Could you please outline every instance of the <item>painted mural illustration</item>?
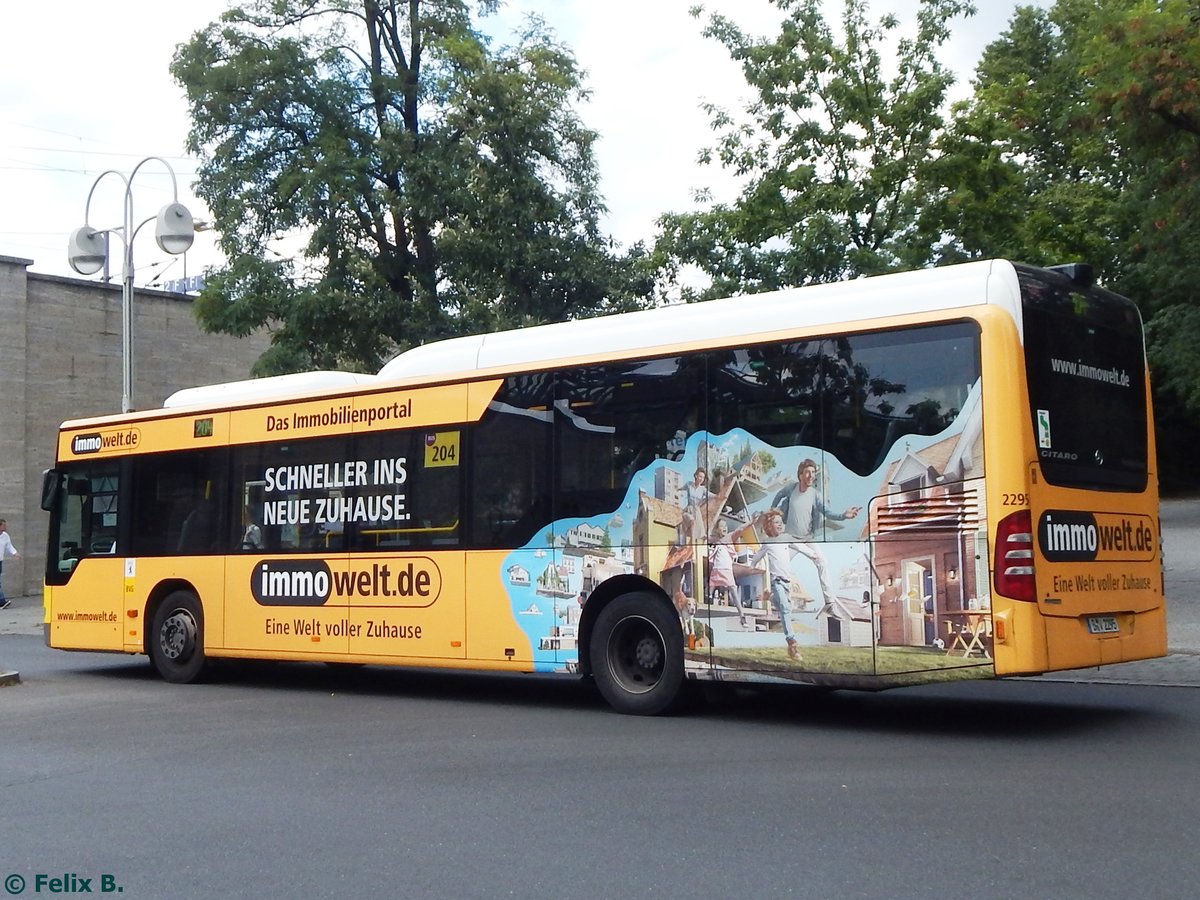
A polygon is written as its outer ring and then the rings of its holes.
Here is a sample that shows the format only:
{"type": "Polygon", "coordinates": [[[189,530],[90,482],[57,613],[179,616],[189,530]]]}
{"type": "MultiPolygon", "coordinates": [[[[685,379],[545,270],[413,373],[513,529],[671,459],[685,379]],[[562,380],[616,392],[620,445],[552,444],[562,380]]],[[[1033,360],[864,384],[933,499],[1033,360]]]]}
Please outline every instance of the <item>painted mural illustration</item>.
{"type": "Polygon", "coordinates": [[[803,679],[823,671],[877,675],[946,671],[948,676],[990,666],[991,644],[983,489],[982,423],[978,381],[952,423],[937,435],[905,435],[894,442],[881,465],[867,475],[855,474],[831,454],[811,446],[776,447],[738,427],[724,434],[682,433],[633,478],[619,507],[601,516],[552,520],[523,548],[506,555],[501,574],[516,619],[530,639],[539,670],[574,670],[578,660],[578,628],[589,594],[608,577],[635,573],[656,582],[673,601],[685,634],[687,666],[723,677],[803,679]]]}

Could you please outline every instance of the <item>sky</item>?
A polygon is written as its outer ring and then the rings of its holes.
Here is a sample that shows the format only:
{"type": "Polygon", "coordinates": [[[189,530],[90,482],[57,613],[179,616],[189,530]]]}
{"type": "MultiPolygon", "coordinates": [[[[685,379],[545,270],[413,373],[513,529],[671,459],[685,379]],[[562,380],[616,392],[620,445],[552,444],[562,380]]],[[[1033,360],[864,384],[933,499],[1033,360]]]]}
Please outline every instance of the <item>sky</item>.
{"type": "MultiPolygon", "coordinates": [[[[5,11],[5,51],[0,57],[0,255],[33,260],[32,272],[73,276],[66,250],[69,233],[87,221],[95,228],[117,228],[123,221],[124,181],[137,167],[130,189],[135,223],[152,216],[173,197],[168,166],[176,176],[179,198],[200,221],[208,214],[191,191],[198,163],[184,151],[189,121],[183,91],[167,71],[176,46],[219,16],[230,0],[192,0],[182,5],[165,5],[159,0],[62,0],[52,16],[36,4],[10,4],[5,11]]],[[[575,53],[593,96],[580,110],[584,122],[600,134],[596,156],[609,215],[604,227],[621,245],[653,240],[658,215],[694,208],[693,191],[708,187],[718,199],[733,199],[736,186],[715,167],[698,165],[697,154],[713,137],[700,103],[709,101],[737,110],[750,93],[721,45],[700,35],[702,23],[688,15],[694,0],[508,0],[500,14],[483,25],[500,43],[528,13],[538,14],[575,53]]],[[[955,98],[969,94],[969,81],[983,48],[1002,33],[1017,3],[1006,0],[976,0],[978,15],[956,23],[943,60],[959,74],[955,98]]],[[[212,233],[200,232],[191,251],[182,258],[169,257],[156,247],[151,223],[134,240],[134,261],[138,286],[194,275],[220,261],[212,233]]],[[[706,0],[706,10],[722,12],[752,34],[773,35],[781,14],[765,0],[706,0]]],[[[873,19],[890,10],[910,24],[918,0],[869,0],[873,19]]],[[[842,3],[832,0],[827,18],[836,23],[842,3]]]]}

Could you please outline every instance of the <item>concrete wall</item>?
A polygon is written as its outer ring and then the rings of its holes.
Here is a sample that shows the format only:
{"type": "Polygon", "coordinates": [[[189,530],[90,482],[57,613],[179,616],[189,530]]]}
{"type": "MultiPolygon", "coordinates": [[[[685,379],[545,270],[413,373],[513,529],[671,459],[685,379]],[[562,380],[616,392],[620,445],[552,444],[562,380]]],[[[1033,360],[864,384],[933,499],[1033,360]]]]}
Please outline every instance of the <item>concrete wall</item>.
{"type": "MultiPolygon", "coordinates": [[[[41,472],[53,464],[57,428],[63,420],[120,412],[122,393],[121,286],[27,272],[30,260],[0,256],[0,517],[8,519],[9,531],[23,559],[6,561],[2,578],[8,596],[40,593],[45,561],[47,516],[40,508],[41,472]]],[[[202,332],[194,319],[190,295],[137,289],[133,302],[134,405],[139,409],[159,407],[168,395],[184,387],[248,378],[251,365],[270,343],[265,332],[242,339],[202,332]]]]}

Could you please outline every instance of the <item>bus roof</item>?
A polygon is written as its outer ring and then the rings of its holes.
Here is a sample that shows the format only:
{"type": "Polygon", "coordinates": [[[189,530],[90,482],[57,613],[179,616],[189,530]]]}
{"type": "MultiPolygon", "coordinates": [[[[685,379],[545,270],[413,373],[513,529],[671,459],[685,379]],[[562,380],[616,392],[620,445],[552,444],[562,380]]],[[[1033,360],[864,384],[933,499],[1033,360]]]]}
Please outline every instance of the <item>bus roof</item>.
{"type": "Polygon", "coordinates": [[[230,405],[243,401],[251,401],[288,393],[308,393],[369,384],[378,380],[377,376],[340,371],[312,371],[194,387],[179,390],[167,397],[163,404],[164,408],[187,407],[201,405],[230,405]]]}
{"type": "Polygon", "coordinates": [[[1020,293],[1014,266],[1005,260],[990,260],[949,266],[700,302],[444,340],[410,349],[385,364],[378,374],[382,381],[549,362],[574,353],[615,354],[698,341],[735,338],[791,328],[810,328],[912,313],[943,311],[984,304],[996,305],[1008,312],[1020,330],[1020,293]]]}
{"type": "Polygon", "coordinates": [[[164,401],[164,408],[233,406],[282,397],[341,392],[385,382],[459,375],[485,369],[544,365],[574,355],[623,355],[639,351],[654,352],[670,345],[744,338],[782,330],[834,326],[904,314],[940,312],[987,304],[1004,309],[1021,329],[1020,293],[1015,266],[1006,260],[987,260],[927,269],[658,308],[437,341],[405,351],[384,365],[376,376],[348,372],[320,371],[193,387],[175,392],[164,401]]]}

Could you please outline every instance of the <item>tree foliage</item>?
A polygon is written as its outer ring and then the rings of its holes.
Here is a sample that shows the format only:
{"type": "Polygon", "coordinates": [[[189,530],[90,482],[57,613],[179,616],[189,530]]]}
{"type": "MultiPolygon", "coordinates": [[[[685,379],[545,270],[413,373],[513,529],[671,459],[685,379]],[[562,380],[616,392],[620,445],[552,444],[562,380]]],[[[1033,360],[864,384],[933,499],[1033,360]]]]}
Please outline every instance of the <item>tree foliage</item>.
{"type": "MultiPolygon", "coordinates": [[[[1128,262],[1122,274],[1129,289],[1146,297],[1147,309],[1153,313],[1177,304],[1196,304],[1195,286],[1200,275],[1200,255],[1190,250],[1200,227],[1200,3],[1177,0],[1140,0],[1135,2],[1108,0],[1095,4],[1094,35],[1085,54],[1084,73],[1093,86],[1095,105],[1131,171],[1122,200],[1137,214],[1123,250],[1128,262]]],[[[1200,380],[1193,390],[1200,396],[1200,380]]]]}
{"type": "Polygon", "coordinates": [[[1126,242],[1128,260],[1119,289],[1139,299],[1147,315],[1148,353],[1157,390],[1160,460],[1170,486],[1200,485],[1195,463],[1195,439],[1200,436],[1200,293],[1200,255],[1195,248],[1200,229],[1200,3],[1175,0],[1105,5],[1089,55],[1087,73],[1096,83],[1096,99],[1139,177],[1131,181],[1125,202],[1136,211],[1135,229],[1126,242]]]}
{"type": "Polygon", "coordinates": [[[1180,413],[1200,422],[1200,304],[1194,285],[1200,282],[1200,255],[1193,250],[1200,219],[1200,4],[1183,0],[1059,0],[1048,10],[1019,7],[1002,37],[988,47],[978,67],[972,99],[955,110],[952,126],[941,144],[938,171],[943,203],[929,212],[948,239],[942,257],[1008,256],[1043,264],[1081,260],[1091,262],[1107,285],[1138,300],[1147,323],[1147,350],[1160,409],[1173,411],[1170,419],[1160,417],[1160,454],[1176,481],[1190,463],[1191,446],[1173,439],[1180,413]]]}
{"type": "Polygon", "coordinates": [[[601,202],[593,153],[594,133],[582,124],[573,105],[586,95],[574,57],[534,18],[510,45],[494,49],[472,20],[495,10],[491,0],[280,0],[246,0],[177,48],[171,72],[186,91],[192,118],[188,149],[203,155],[196,191],[211,209],[228,266],[211,274],[197,310],[204,327],[240,335],[267,324],[273,331],[273,346],[255,368],[261,374],[318,367],[373,369],[399,349],[435,338],[629,307],[651,292],[651,272],[640,247],[620,255],[598,229],[601,202]]]}
{"type": "Polygon", "coordinates": [[[696,213],[664,215],[658,253],[676,266],[694,264],[712,278],[711,295],[821,282],[921,265],[930,259],[929,240],[920,223],[926,170],[933,160],[933,146],[943,126],[942,110],[953,75],[937,58],[955,17],[973,13],[972,4],[955,0],[921,0],[912,37],[899,36],[900,21],[890,13],[871,23],[864,0],[845,0],[839,35],[824,19],[821,0],[771,0],[784,15],[778,35],[767,39],[749,36],[724,15],[709,16],[703,33],[721,42],[740,66],[755,96],[742,117],[709,105],[717,145],[701,154],[702,163],[717,163],[743,180],[745,187],[738,200],[696,213]],[[894,66],[884,64],[883,51],[886,41],[895,41],[894,66]]]}
{"type": "Polygon", "coordinates": [[[940,141],[934,178],[938,199],[926,212],[935,232],[942,236],[939,260],[1002,256],[1045,265],[1083,258],[1110,275],[1119,264],[1118,242],[1130,225],[1119,201],[1128,180],[1128,166],[1096,113],[1090,84],[1083,74],[1088,24],[1080,4],[1070,0],[1049,11],[1030,7],[1018,7],[1005,34],[987,48],[977,68],[973,97],[955,107],[950,128],[940,141]]]}

